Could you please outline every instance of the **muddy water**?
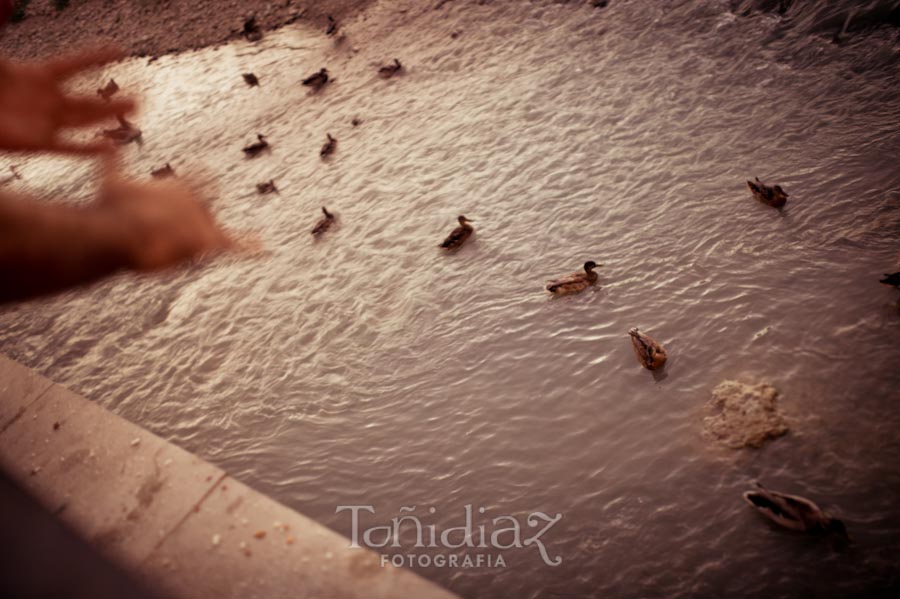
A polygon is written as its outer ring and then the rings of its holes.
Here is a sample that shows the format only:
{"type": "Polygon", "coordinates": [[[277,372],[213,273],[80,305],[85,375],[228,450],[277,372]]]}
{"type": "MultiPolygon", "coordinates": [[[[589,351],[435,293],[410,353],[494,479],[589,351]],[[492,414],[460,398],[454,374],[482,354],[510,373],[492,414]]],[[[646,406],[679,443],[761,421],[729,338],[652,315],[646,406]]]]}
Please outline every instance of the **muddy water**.
{"type": "MultiPolygon", "coordinates": [[[[120,277],[89,289],[0,311],[0,350],[220,465],[240,479],[349,536],[353,531],[345,505],[372,505],[361,527],[388,524],[404,505],[438,530],[462,525],[467,503],[490,535],[492,517],[513,516],[528,537],[531,512],[563,515],[541,538],[555,567],[547,564],[535,544],[515,549],[429,549],[428,554],[503,556],[505,567],[423,567],[416,570],[468,597],[797,596],[808,591],[862,593],[897,582],[900,551],[900,414],[896,408],[900,330],[897,293],[876,279],[900,266],[900,120],[898,48],[893,30],[874,30],[836,45],[816,32],[824,14],[797,3],[787,15],[733,12],[728,2],[614,2],[606,9],[548,3],[381,3],[345,27],[343,44],[302,29],[287,29],[254,46],[242,44],[109,68],[121,86],[144,93],[144,146],[126,148],[130,171],[143,175],[169,160],[179,173],[195,171],[218,180],[217,215],[231,227],[258,230],[272,253],[259,261],[223,260],[153,278],[120,277]],[[719,450],[701,438],[703,407],[714,385],[726,378],[769,381],[780,389],[792,433],[751,454],[719,450]],[[843,516],[855,541],[850,551],[774,529],[743,505],[739,494],[755,481],[810,497],[843,516]],[[577,296],[551,300],[541,291],[544,279],[575,270],[588,258],[602,263],[600,287],[577,296]],[[665,344],[671,357],[664,376],[655,378],[637,364],[626,332],[635,325],[665,344]],[[792,196],[783,214],[751,200],[743,181],[755,175],[782,185],[792,196]],[[461,213],[477,222],[474,239],[455,256],[441,255],[436,247],[461,213]],[[308,234],[323,204],[339,214],[339,227],[316,244],[308,234]],[[337,80],[319,95],[308,95],[298,80],[325,65],[337,80]],[[239,150],[259,132],[268,135],[274,151],[250,161],[239,150]],[[395,56],[408,66],[404,76],[383,82],[374,69],[395,56]],[[328,131],[339,141],[328,164],[317,155],[328,131]],[[272,177],[281,193],[258,197],[254,184],[272,177]],[[239,73],[256,71],[263,87],[246,89],[239,73]]],[[[89,196],[91,170],[83,164],[33,159],[22,163],[19,188],[80,199],[89,196]]],[[[396,553],[419,553],[408,533],[396,553]]]]}

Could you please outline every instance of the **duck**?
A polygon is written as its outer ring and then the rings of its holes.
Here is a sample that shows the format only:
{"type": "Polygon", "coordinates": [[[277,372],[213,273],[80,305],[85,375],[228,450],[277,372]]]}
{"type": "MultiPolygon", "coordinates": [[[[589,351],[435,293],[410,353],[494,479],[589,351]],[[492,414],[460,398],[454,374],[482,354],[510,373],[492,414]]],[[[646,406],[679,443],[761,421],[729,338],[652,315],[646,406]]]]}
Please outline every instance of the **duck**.
{"type": "Polygon", "coordinates": [[[103,87],[97,89],[97,95],[101,97],[105,101],[109,102],[113,95],[115,95],[120,89],[114,79],[110,79],[108,83],[103,87]]]}
{"type": "Polygon", "coordinates": [[[747,180],[747,185],[756,199],[765,204],[779,209],[783,208],[787,201],[788,195],[779,185],[769,186],[764,184],[755,176],[755,183],[747,180]]]}
{"type": "Polygon", "coordinates": [[[321,209],[324,215],[317,223],[311,232],[313,236],[318,237],[327,231],[335,221],[335,215],[329,212],[325,206],[322,206],[321,209]]]}
{"type": "Polygon", "coordinates": [[[257,192],[260,194],[266,194],[279,191],[271,178],[268,182],[258,183],[256,185],[257,192]]]}
{"type": "Polygon", "coordinates": [[[241,150],[249,157],[254,157],[270,147],[264,135],[260,134],[257,134],[258,141],[246,146],[241,150]]]}
{"type": "Polygon", "coordinates": [[[885,277],[878,282],[889,285],[900,288],[900,272],[896,272],[891,274],[886,273],[884,276],[885,277]]]}
{"type": "Polygon", "coordinates": [[[329,80],[328,72],[326,68],[321,68],[319,71],[309,76],[302,81],[303,85],[313,88],[316,91],[320,90],[323,86],[327,84],[329,80]]]}
{"type": "Polygon", "coordinates": [[[167,178],[175,176],[175,171],[168,162],[162,167],[158,168],[151,171],[151,177],[160,179],[167,178]]]}
{"type": "Polygon", "coordinates": [[[262,39],[262,33],[257,23],[255,15],[252,15],[244,21],[242,33],[247,40],[251,42],[255,42],[262,39]]]}
{"type": "Polygon", "coordinates": [[[120,126],[115,129],[102,130],[101,134],[119,145],[124,145],[134,141],[140,142],[142,138],[142,134],[141,130],[128,121],[122,114],[117,114],[116,118],[120,126]]]}
{"type": "Polygon", "coordinates": [[[330,155],[334,152],[336,145],[337,139],[330,135],[330,133],[327,133],[327,141],[323,145],[320,151],[320,155],[323,159],[330,155]]]}
{"type": "Polygon", "coordinates": [[[21,180],[22,178],[15,165],[11,165],[9,168],[11,175],[0,179],[0,187],[8,184],[15,180],[21,180]]]}
{"type": "Polygon", "coordinates": [[[327,17],[329,24],[326,30],[326,35],[331,36],[335,35],[338,29],[338,25],[336,20],[330,15],[327,15],[327,17]]]}
{"type": "Polygon", "coordinates": [[[631,339],[634,351],[638,359],[642,366],[651,371],[659,369],[663,367],[667,359],[667,354],[662,345],[650,337],[640,332],[636,326],[628,331],[631,339]]]}
{"type": "Polygon", "coordinates": [[[844,540],[850,540],[844,522],[831,516],[810,500],[799,496],[787,494],[765,488],[761,483],[757,482],[755,490],[748,491],[743,494],[744,500],[753,508],[778,525],[791,530],[815,534],[833,534],[844,540]]]}
{"type": "Polygon", "coordinates": [[[241,75],[246,84],[251,87],[255,86],[259,86],[259,79],[255,74],[251,72],[252,73],[245,73],[241,75]]]}
{"type": "Polygon", "coordinates": [[[584,272],[576,272],[566,276],[553,280],[547,282],[546,290],[557,295],[566,295],[580,292],[590,286],[595,284],[598,278],[598,274],[594,272],[594,268],[604,265],[595,263],[594,261],[586,261],[583,266],[584,272]]]}
{"type": "Polygon", "coordinates": [[[380,77],[385,78],[389,78],[393,76],[402,70],[402,65],[399,60],[395,58],[393,64],[380,67],[378,73],[380,77]]]}
{"type": "Polygon", "coordinates": [[[475,229],[469,223],[473,222],[466,218],[463,214],[457,218],[459,225],[446,238],[443,242],[440,247],[449,251],[457,250],[466,242],[475,229]]]}

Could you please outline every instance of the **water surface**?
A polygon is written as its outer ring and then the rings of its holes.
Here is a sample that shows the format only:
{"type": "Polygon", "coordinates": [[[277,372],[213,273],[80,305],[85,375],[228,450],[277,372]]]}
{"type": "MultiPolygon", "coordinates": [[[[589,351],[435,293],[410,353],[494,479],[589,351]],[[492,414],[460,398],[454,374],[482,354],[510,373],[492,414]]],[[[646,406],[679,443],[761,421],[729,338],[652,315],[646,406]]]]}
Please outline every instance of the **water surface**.
{"type": "MultiPolygon", "coordinates": [[[[534,547],[504,551],[505,568],[425,568],[418,571],[466,597],[790,596],[867,592],[897,583],[900,549],[900,413],[896,410],[900,329],[896,292],[876,280],[900,266],[900,74],[896,31],[884,27],[849,36],[838,46],[819,30],[841,3],[796,3],[784,17],[712,0],[613,3],[605,9],[545,2],[446,3],[439,11],[416,2],[381,3],[344,27],[348,37],[341,45],[305,28],[286,29],[253,46],[244,43],[112,67],[89,85],[112,74],[123,87],[143,93],[144,146],[125,149],[131,171],[142,176],[169,160],[178,172],[201,171],[219,182],[215,212],[230,228],[259,230],[272,254],[262,260],[222,260],[156,277],[118,277],[95,287],[0,311],[0,350],[229,471],[232,475],[348,536],[351,520],[336,505],[372,504],[378,514],[366,522],[385,525],[404,506],[414,506],[440,529],[461,524],[465,504],[484,507],[487,515],[564,514],[542,539],[561,565],[548,567],[534,547]],[[725,378],[770,382],[780,389],[792,433],[755,452],[722,451],[701,438],[702,416],[712,387],[725,378]],[[772,528],[744,505],[739,495],[758,479],[774,488],[809,496],[845,519],[855,542],[850,552],[772,528]],[[600,286],[578,296],[553,300],[541,291],[545,279],[575,270],[589,258],[603,263],[600,286]],[[671,357],[664,376],[655,378],[636,362],[626,332],[636,325],[665,344],[671,357]],[[792,194],[784,213],[753,202],[743,181],[758,175],[792,194]],[[476,221],[475,238],[455,256],[442,255],[436,247],[461,213],[476,221]],[[323,204],[339,214],[340,226],[317,243],[308,235],[323,204]],[[319,95],[308,95],[298,81],[325,65],[337,80],[319,95]],[[259,132],[269,135],[273,153],[246,161],[239,150],[259,132]],[[404,76],[383,82],[374,70],[396,56],[408,67],[404,76]],[[340,141],[329,164],[317,155],[328,131],[340,141]],[[272,177],[281,193],[258,197],[254,184],[272,177]],[[263,87],[246,89],[239,73],[256,71],[263,87]]],[[[91,194],[91,171],[85,164],[33,159],[22,163],[20,189],[78,199],[91,194]]]]}

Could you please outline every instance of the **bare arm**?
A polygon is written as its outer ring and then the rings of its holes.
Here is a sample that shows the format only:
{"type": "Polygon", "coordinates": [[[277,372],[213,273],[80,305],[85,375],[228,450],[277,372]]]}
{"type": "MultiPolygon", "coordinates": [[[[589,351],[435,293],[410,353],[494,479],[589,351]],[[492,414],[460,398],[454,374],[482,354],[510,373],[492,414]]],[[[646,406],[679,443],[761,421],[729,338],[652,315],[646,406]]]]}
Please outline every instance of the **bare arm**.
{"type": "Polygon", "coordinates": [[[27,197],[0,194],[0,303],[21,300],[91,282],[122,269],[146,272],[166,268],[210,253],[233,248],[236,244],[217,224],[209,211],[189,186],[179,181],[129,182],[108,173],[99,201],[85,207],[44,204],[27,197]]]}
{"type": "Polygon", "coordinates": [[[124,233],[110,217],[109,213],[94,206],[85,208],[42,204],[34,200],[0,193],[0,302],[22,300],[90,282],[130,265],[131,260],[124,233]]]}

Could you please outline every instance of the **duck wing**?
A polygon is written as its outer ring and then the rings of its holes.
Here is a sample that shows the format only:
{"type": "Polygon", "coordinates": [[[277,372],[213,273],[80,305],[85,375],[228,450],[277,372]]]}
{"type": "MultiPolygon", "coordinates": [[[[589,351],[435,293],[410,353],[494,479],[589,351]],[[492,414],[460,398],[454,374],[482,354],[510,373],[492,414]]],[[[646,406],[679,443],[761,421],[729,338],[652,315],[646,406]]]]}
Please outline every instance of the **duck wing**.
{"type": "Polygon", "coordinates": [[[581,291],[587,287],[589,283],[584,273],[579,272],[555,279],[547,282],[546,289],[551,292],[561,294],[572,293],[581,291]]]}
{"type": "Polygon", "coordinates": [[[667,357],[665,350],[659,343],[634,328],[629,331],[636,356],[643,366],[651,370],[657,369],[663,365],[667,357]]]}
{"type": "Polygon", "coordinates": [[[312,234],[317,236],[327,231],[331,226],[334,220],[333,218],[323,217],[317,223],[312,231],[312,234]]]}
{"type": "Polygon", "coordinates": [[[812,502],[804,498],[768,490],[760,486],[757,490],[745,492],[743,496],[747,502],[765,516],[780,526],[797,531],[808,531],[816,527],[821,521],[821,510],[812,502]]]}
{"type": "Polygon", "coordinates": [[[455,249],[461,246],[471,234],[472,229],[467,227],[459,226],[451,232],[441,245],[442,248],[447,249],[455,249]]]}

